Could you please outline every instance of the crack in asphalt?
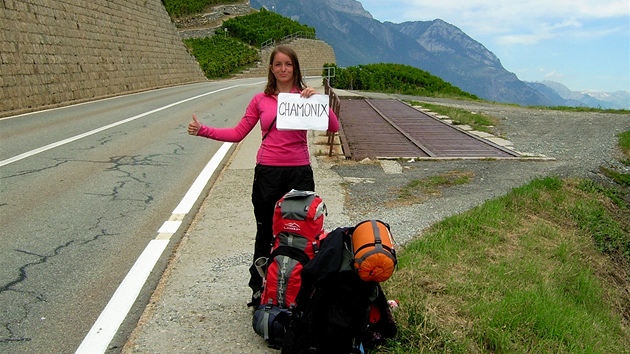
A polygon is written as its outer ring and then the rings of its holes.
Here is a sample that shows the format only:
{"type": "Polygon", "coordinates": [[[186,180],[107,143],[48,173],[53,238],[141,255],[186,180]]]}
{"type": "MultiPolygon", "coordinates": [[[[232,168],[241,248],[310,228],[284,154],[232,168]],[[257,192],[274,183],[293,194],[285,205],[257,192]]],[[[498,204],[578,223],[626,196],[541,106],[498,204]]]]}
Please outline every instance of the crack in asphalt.
{"type": "Polygon", "coordinates": [[[135,172],[126,170],[125,167],[149,166],[156,167],[167,166],[165,163],[157,162],[153,158],[163,156],[163,154],[155,154],[142,157],[138,155],[123,155],[110,157],[109,161],[89,161],[95,163],[113,164],[114,165],[105,169],[106,172],[114,172],[122,174],[118,181],[113,187],[110,193],[86,193],[89,195],[94,195],[102,197],[108,197],[112,201],[137,201],[147,205],[154,201],[154,197],[150,194],[146,193],[141,193],[146,197],[142,198],[133,198],[123,197],[122,193],[126,186],[131,183],[139,183],[143,189],[150,189],[152,183],[146,180],[147,174],[143,172],[138,177],[135,172]]]}
{"type": "Polygon", "coordinates": [[[122,134],[122,133],[117,133],[113,133],[105,136],[96,140],[98,143],[98,145],[92,145],[80,148],[72,149],[80,151],[84,150],[90,150],[107,145],[108,143],[113,142],[115,137],[119,135],[126,135],[126,133],[122,134]]]}
{"type": "MultiPolygon", "coordinates": [[[[18,289],[29,279],[29,269],[34,266],[45,264],[52,258],[57,256],[64,250],[75,244],[83,245],[97,241],[103,237],[114,236],[119,234],[109,232],[106,223],[106,217],[99,216],[94,225],[87,229],[92,232],[96,231],[91,238],[80,242],[72,240],[55,248],[50,255],[36,253],[21,249],[15,249],[14,251],[23,254],[36,257],[38,259],[18,267],[18,276],[0,287],[0,296],[14,297],[14,301],[21,301],[20,311],[6,309],[2,309],[2,316],[13,317],[1,319],[3,323],[0,327],[4,333],[0,333],[0,343],[25,342],[33,339],[25,335],[18,334],[18,329],[28,318],[34,306],[38,303],[47,301],[45,294],[34,291],[29,291],[18,289]]],[[[155,158],[164,154],[154,154],[145,156],[135,155],[131,156],[125,155],[111,157],[108,161],[91,161],[67,159],[56,159],[57,163],[43,168],[21,171],[9,176],[2,176],[3,179],[22,176],[56,168],[69,162],[83,162],[109,164],[113,166],[105,168],[105,172],[113,172],[121,174],[119,181],[114,184],[110,193],[86,193],[90,195],[106,196],[112,201],[129,201],[143,205],[142,209],[146,209],[147,205],[154,201],[154,197],[148,193],[140,193],[145,197],[139,198],[122,197],[123,193],[128,190],[130,185],[141,185],[134,192],[144,189],[151,189],[152,183],[146,179],[147,173],[138,174],[126,168],[130,167],[145,166],[157,167],[166,165],[165,163],[157,162],[155,158]]],[[[172,154],[176,155],[185,149],[180,145],[175,144],[172,154]]],[[[120,218],[126,217],[128,212],[118,214],[120,218]]],[[[102,140],[100,144],[105,144],[109,140],[102,140]]],[[[13,302],[9,300],[6,304],[13,302]]]]}
{"type": "Polygon", "coordinates": [[[175,146],[174,150],[172,152],[173,155],[179,155],[183,153],[185,153],[185,148],[183,145],[174,143],[166,144],[169,146],[175,146]]]}
{"type": "Polygon", "coordinates": [[[76,241],[72,240],[55,248],[51,255],[44,255],[24,250],[17,249],[13,251],[31,256],[35,256],[38,260],[25,264],[18,269],[19,273],[17,277],[13,280],[0,287],[0,296],[12,292],[12,293],[24,296],[21,306],[22,310],[20,315],[16,318],[5,322],[2,326],[8,334],[3,334],[0,338],[0,343],[17,342],[30,341],[32,338],[17,335],[14,328],[20,325],[23,321],[27,320],[28,315],[33,305],[39,303],[47,301],[46,296],[35,291],[28,291],[15,288],[24,283],[28,278],[28,268],[46,263],[51,259],[59,255],[63,249],[70,247],[76,241]]]}
{"type": "Polygon", "coordinates": [[[47,170],[56,168],[65,164],[69,162],[71,162],[71,160],[63,159],[52,159],[53,161],[57,161],[57,163],[42,168],[36,169],[31,169],[27,170],[19,171],[10,175],[1,176],[0,179],[8,179],[16,177],[22,177],[31,174],[41,172],[47,170]]]}
{"type": "MultiPolygon", "coordinates": [[[[101,226],[102,221],[106,218],[103,217],[98,217],[95,225],[87,229],[91,231],[97,230],[97,232],[92,238],[85,240],[80,243],[81,245],[85,245],[99,240],[100,239],[104,237],[111,236],[117,236],[121,234],[117,233],[109,233],[106,227],[101,226]]],[[[125,214],[121,214],[122,217],[125,214]]]]}

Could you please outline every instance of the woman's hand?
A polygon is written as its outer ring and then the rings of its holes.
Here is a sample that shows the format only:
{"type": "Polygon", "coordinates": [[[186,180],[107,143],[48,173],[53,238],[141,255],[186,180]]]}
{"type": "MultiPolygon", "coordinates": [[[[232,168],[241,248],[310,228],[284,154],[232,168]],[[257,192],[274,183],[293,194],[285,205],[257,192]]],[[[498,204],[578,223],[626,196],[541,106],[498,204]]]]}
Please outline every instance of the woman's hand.
{"type": "Polygon", "coordinates": [[[193,112],[192,119],[193,119],[189,124],[187,130],[189,135],[191,135],[196,136],[201,127],[201,124],[194,113],[193,112]]]}
{"type": "Polygon", "coordinates": [[[314,88],[310,87],[307,87],[301,91],[300,96],[304,98],[308,98],[313,95],[316,94],[317,94],[317,92],[314,88]]]}

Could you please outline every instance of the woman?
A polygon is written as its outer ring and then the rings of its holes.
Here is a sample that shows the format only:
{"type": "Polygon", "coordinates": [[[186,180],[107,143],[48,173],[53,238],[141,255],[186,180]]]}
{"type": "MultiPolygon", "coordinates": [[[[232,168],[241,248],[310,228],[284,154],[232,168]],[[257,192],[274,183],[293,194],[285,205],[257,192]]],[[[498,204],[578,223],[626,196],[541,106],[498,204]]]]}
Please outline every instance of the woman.
{"type": "MultiPolygon", "coordinates": [[[[270,57],[268,80],[264,92],[256,94],[247,106],[244,116],[234,128],[215,128],[202,125],[193,113],[193,121],[188,125],[188,133],[220,141],[237,142],[242,141],[260,120],[262,141],[257,153],[252,194],[252,200],[257,227],[253,259],[268,257],[271,249],[273,212],[276,203],[284,194],[293,189],[315,191],[315,185],[308,147],[307,132],[303,130],[277,130],[275,126],[279,93],[297,93],[307,98],[316,93],[315,89],[305,86],[296,52],[288,46],[276,46],[270,57]]],[[[252,262],[249,285],[252,290],[252,301],[247,305],[256,308],[260,302],[262,279],[252,262]]],[[[340,126],[336,116],[330,109],[328,131],[336,132],[340,126]]]]}

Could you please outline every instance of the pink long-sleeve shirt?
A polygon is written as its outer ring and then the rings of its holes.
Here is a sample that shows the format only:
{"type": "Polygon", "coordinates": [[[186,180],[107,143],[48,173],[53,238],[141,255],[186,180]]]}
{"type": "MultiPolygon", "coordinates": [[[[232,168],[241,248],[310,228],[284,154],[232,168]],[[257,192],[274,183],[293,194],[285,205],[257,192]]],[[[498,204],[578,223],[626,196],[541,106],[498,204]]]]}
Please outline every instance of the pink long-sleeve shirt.
{"type": "MultiPolygon", "coordinates": [[[[254,96],[246,108],[245,114],[236,126],[231,128],[218,128],[202,125],[197,135],[220,141],[231,142],[241,142],[260,120],[261,134],[264,138],[258,150],[256,160],[257,164],[272,166],[302,166],[310,164],[310,154],[308,149],[307,130],[277,130],[274,120],[277,112],[278,99],[276,95],[268,96],[263,93],[259,93],[254,96]]],[[[339,123],[336,115],[331,108],[329,116],[328,132],[336,132],[339,128],[339,123]]],[[[298,89],[294,88],[291,93],[299,93],[298,89]]]]}

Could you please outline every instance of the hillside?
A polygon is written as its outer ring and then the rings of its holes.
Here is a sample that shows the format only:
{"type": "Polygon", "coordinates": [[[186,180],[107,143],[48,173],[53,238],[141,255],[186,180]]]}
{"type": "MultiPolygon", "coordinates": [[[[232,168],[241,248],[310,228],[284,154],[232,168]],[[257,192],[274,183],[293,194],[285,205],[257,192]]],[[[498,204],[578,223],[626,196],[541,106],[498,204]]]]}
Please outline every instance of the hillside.
{"type": "Polygon", "coordinates": [[[336,53],[339,66],[351,66],[360,64],[383,63],[396,63],[409,65],[425,70],[466,91],[488,100],[500,102],[539,106],[578,105],[599,108],[630,108],[630,101],[628,92],[599,94],[586,93],[585,100],[569,100],[558,98],[558,94],[543,87],[519,80],[517,76],[503,67],[499,58],[482,44],[473,39],[454,25],[439,19],[427,21],[414,21],[397,24],[375,20],[359,1],[351,0],[313,0],[308,2],[283,0],[251,0],[251,6],[257,9],[265,7],[317,29],[318,36],[332,46],[336,53]]]}
{"type": "Polygon", "coordinates": [[[297,2],[286,0],[252,0],[251,4],[253,8],[269,7],[273,6],[278,13],[315,28],[319,37],[331,45],[335,50],[339,66],[348,66],[373,63],[395,63],[409,65],[425,70],[464,90],[487,100],[525,105],[553,105],[552,101],[543,94],[518,79],[516,75],[506,70],[494,54],[456,27],[441,20],[408,22],[401,24],[377,21],[356,0],[315,0],[308,2],[297,2]]]}

